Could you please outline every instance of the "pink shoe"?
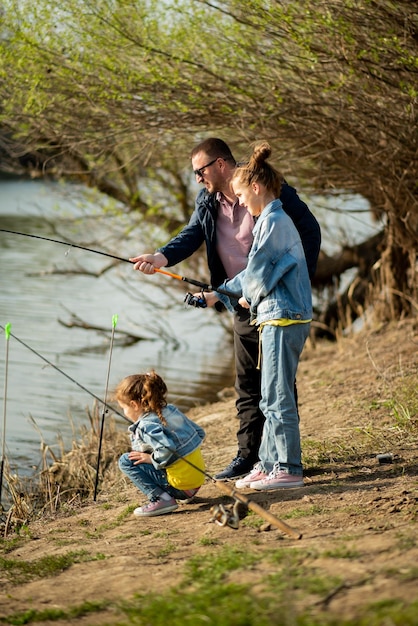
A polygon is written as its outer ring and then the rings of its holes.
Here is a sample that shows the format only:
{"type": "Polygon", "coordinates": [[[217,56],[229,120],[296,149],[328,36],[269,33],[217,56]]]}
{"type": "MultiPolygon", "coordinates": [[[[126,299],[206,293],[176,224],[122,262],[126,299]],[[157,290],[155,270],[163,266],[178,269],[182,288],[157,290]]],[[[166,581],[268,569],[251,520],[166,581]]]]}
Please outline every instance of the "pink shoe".
{"type": "Polygon", "coordinates": [[[251,471],[249,474],[235,483],[236,488],[247,488],[251,487],[251,483],[254,483],[263,479],[266,479],[268,475],[260,470],[258,463],[251,471]]]}
{"type": "Polygon", "coordinates": [[[134,510],[134,515],[138,517],[148,517],[160,515],[172,512],[178,508],[178,505],[173,497],[169,500],[159,499],[155,501],[151,501],[146,505],[139,507],[134,510]]]}
{"type": "Polygon", "coordinates": [[[266,478],[252,482],[249,486],[254,489],[259,490],[279,489],[283,488],[302,487],[304,484],[302,475],[294,475],[281,471],[271,472],[266,478]]]}

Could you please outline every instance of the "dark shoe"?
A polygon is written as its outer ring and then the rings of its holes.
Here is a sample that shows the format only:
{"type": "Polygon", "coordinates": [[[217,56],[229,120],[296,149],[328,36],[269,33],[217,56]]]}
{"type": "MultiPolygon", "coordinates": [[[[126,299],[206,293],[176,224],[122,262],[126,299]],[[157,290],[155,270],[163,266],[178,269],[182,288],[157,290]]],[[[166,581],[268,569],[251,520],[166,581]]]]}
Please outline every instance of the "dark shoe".
{"type": "Polygon", "coordinates": [[[231,462],[223,471],[216,475],[214,479],[224,481],[237,479],[247,475],[253,468],[254,462],[248,459],[246,459],[240,456],[236,456],[231,462]]]}

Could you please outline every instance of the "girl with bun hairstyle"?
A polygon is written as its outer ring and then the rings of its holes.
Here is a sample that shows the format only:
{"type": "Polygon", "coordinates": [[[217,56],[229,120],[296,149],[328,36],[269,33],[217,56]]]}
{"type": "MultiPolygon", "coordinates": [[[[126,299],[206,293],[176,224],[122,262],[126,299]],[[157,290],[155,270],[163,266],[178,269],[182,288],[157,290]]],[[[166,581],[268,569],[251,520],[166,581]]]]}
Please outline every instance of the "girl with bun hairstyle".
{"type": "MultiPolygon", "coordinates": [[[[259,328],[260,336],[261,388],[260,408],[265,417],[258,462],[247,476],[235,482],[238,488],[247,487],[258,490],[277,489],[303,486],[303,474],[298,411],[294,388],[299,359],[309,333],[312,310],[311,286],[304,251],[299,234],[291,218],[285,213],[279,200],[283,176],[268,161],[271,154],[270,144],[264,141],[254,144],[252,154],[248,162],[239,164],[231,180],[231,186],[239,201],[255,219],[253,234],[254,238],[246,268],[233,278],[221,284],[223,289],[242,294],[237,304],[250,310],[251,322],[259,328]]],[[[237,303],[217,292],[218,297],[231,311],[237,303]]]]}

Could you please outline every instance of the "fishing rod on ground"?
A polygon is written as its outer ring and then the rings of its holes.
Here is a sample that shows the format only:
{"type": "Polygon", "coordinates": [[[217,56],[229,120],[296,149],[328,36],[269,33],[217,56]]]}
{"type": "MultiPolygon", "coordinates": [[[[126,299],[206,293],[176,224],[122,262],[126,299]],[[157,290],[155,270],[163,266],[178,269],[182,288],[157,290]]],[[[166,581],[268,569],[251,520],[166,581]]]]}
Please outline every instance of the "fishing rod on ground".
{"type": "MultiPolygon", "coordinates": [[[[104,256],[123,262],[134,264],[131,260],[108,253],[72,243],[37,235],[4,229],[0,229],[0,232],[3,232],[15,235],[38,239],[67,246],[69,248],[75,248],[104,256]]],[[[209,284],[204,282],[182,276],[168,271],[164,269],[154,268],[154,271],[168,276],[174,279],[185,282],[200,288],[201,290],[216,291],[219,293],[235,299],[239,299],[241,294],[234,293],[224,289],[216,288],[209,284]]],[[[188,304],[199,307],[205,307],[204,302],[200,303],[194,299],[186,296],[185,301],[188,304]]]]}
{"type": "MultiPolygon", "coordinates": [[[[209,479],[223,493],[234,499],[236,504],[241,503],[262,517],[270,524],[274,526],[286,534],[296,539],[300,539],[303,535],[292,528],[259,505],[245,496],[227,483],[217,480],[210,474],[206,471],[196,466],[189,460],[179,455],[175,449],[167,448],[168,451],[179,460],[182,460],[209,479]]],[[[116,414],[131,424],[131,420],[111,406],[104,400],[100,398],[81,384],[26,343],[11,332],[9,326],[9,335],[19,343],[29,350],[88,394],[94,398],[106,408],[110,409],[116,414]]],[[[220,525],[225,526],[227,525],[234,529],[238,529],[238,519],[236,511],[227,512],[221,505],[215,508],[214,518],[220,525]]],[[[0,324],[1,329],[5,330],[7,329],[0,324]]]]}

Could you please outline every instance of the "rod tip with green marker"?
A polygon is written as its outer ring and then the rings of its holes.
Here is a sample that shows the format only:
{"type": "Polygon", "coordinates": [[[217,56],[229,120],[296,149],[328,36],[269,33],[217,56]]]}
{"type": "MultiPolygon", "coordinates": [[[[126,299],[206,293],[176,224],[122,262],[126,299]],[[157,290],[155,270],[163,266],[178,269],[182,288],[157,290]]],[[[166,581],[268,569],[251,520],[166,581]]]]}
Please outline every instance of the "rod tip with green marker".
{"type": "Polygon", "coordinates": [[[7,322],[9,323],[6,323],[4,328],[5,332],[6,340],[8,340],[10,336],[11,330],[11,323],[7,322]]]}
{"type": "Polygon", "coordinates": [[[118,314],[114,314],[112,317],[112,324],[113,328],[117,328],[116,327],[118,320],[118,314]]]}

